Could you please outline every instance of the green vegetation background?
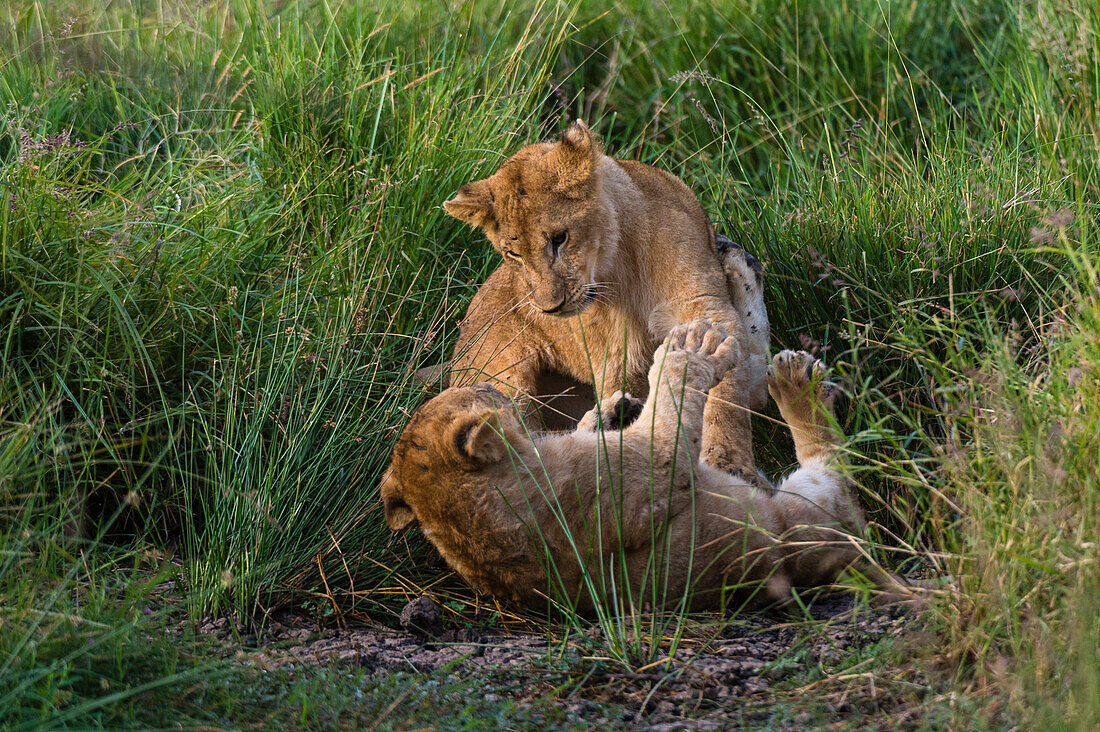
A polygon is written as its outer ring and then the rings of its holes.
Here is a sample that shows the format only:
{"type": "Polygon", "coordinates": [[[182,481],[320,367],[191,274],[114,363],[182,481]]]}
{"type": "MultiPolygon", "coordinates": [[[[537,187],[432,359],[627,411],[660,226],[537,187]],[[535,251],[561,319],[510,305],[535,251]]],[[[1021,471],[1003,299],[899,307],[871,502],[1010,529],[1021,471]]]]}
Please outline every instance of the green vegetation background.
{"type": "MultiPolygon", "coordinates": [[[[765,261],[775,346],[815,349],[837,370],[850,397],[843,412],[885,563],[953,577],[958,589],[940,597],[927,618],[944,682],[1006,719],[1055,720],[1084,728],[1097,724],[1100,705],[1098,566],[1100,346],[1096,233],[1100,150],[1100,10],[1075,0],[905,0],[561,3],[243,2],[8,2],[0,9],[0,441],[0,726],[147,724],[148,698],[170,698],[180,719],[233,724],[240,698],[209,683],[238,672],[162,632],[181,602],[191,619],[220,613],[259,623],[274,606],[391,622],[405,598],[427,586],[462,600],[463,589],[416,539],[392,539],[379,512],[375,483],[405,418],[424,396],[411,372],[445,357],[465,302],[498,260],[479,237],[444,215],[439,204],[465,181],[490,173],[506,154],[583,117],[603,135],[609,152],[674,170],[695,189],[719,228],[765,261]]],[[[791,461],[784,436],[760,421],[761,461],[775,469],[791,461]]],[[[294,708],[315,725],[302,681],[264,705],[294,708]]]]}

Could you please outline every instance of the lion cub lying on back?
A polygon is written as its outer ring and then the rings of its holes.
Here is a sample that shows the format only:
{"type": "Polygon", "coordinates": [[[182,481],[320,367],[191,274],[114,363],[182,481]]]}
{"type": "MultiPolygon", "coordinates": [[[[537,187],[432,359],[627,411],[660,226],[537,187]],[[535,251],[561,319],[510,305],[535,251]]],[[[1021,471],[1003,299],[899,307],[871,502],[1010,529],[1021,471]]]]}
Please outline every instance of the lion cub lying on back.
{"type": "MultiPolygon", "coordinates": [[[[785,351],[777,355],[767,373],[768,387],[792,433],[800,467],[774,490],[758,489],[699,460],[706,396],[737,355],[733,340],[704,320],[675,327],[656,353],[649,374],[649,397],[634,422],[620,432],[592,431],[598,421],[612,421],[623,406],[621,395],[605,401],[571,433],[528,434],[512,400],[488,384],[448,389],[417,410],[397,444],[381,488],[388,527],[397,531],[416,521],[447,562],[475,589],[530,605],[545,604],[546,595],[589,609],[595,594],[606,600],[614,591],[639,607],[642,602],[676,604],[690,586],[693,609],[719,607],[735,588],[752,588],[773,600],[787,599],[791,587],[829,584],[843,568],[853,564],[881,585],[898,587],[893,577],[862,562],[853,542],[837,529],[862,530],[863,517],[838,466],[841,436],[832,418],[830,388],[824,380],[824,366],[805,353],[785,351]]],[[[751,439],[750,435],[728,435],[728,440],[751,439]]]]}

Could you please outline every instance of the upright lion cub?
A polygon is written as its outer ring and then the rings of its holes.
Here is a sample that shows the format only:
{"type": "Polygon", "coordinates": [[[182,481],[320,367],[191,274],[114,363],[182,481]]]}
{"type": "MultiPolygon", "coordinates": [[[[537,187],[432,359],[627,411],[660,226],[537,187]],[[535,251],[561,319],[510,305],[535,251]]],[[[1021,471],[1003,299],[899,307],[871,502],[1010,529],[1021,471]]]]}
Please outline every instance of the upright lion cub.
{"type": "MultiPolygon", "coordinates": [[[[470,302],[451,361],[449,385],[460,386],[485,381],[522,400],[539,392],[540,378],[557,373],[593,386],[598,401],[621,389],[644,397],[653,351],[675,325],[705,318],[736,337],[744,352],[731,359],[746,382],[747,407],[758,409],[766,403],[765,375],[769,335],[759,264],[742,250],[717,244],[714,231],[695,194],[675,175],[635,161],[616,160],[604,154],[600,141],[580,120],[563,132],[559,141],[528,145],[506,160],[493,176],[464,185],[444,206],[449,214],[481,229],[505,259],[470,302]]],[[[723,381],[707,406],[708,435],[702,448],[709,463],[724,470],[743,473],[751,467],[751,455],[729,453],[725,435],[739,430],[746,405],[737,403],[723,381]]]]}
{"type": "MultiPolygon", "coordinates": [[[[594,431],[595,424],[612,422],[622,406],[620,394],[605,401],[571,433],[530,434],[513,400],[488,383],[448,389],[417,410],[398,442],[381,487],[387,524],[396,531],[417,521],[447,562],[477,590],[531,605],[544,604],[548,596],[586,608],[614,593],[635,603],[677,603],[689,588],[694,609],[715,608],[732,595],[759,592],[775,600],[789,597],[789,587],[825,584],[853,562],[883,587],[900,587],[893,577],[865,563],[847,531],[861,531],[864,518],[839,467],[841,436],[832,417],[831,394],[822,365],[806,353],[781,352],[767,371],[768,387],[794,437],[800,468],[774,489],[762,489],[714,468],[698,458],[706,438],[703,418],[708,392],[729,369],[737,354],[735,340],[707,322],[676,326],[655,353],[649,373],[648,398],[634,422],[620,432],[594,431]]],[[[750,441],[747,431],[723,438],[750,441]]]]}

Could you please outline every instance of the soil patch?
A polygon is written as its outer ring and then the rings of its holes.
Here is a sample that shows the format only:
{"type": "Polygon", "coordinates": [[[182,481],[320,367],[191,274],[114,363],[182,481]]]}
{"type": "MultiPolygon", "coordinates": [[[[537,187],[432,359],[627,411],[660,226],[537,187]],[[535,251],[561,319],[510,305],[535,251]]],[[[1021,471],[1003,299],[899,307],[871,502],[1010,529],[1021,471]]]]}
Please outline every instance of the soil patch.
{"type": "MultiPolygon", "coordinates": [[[[716,729],[768,721],[770,726],[796,728],[811,720],[796,710],[775,719],[777,699],[797,700],[799,687],[816,687],[813,671],[841,671],[860,662],[860,652],[886,639],[902,636],[916,615],[903,606],[869,607],[855,603],[849,593],[822,598],[808,608],[808,614],[750,614],[723,621],[700,622],[671,654],[665,642],[660,663],[631,672],[610,660],[598,629],[593,626],[586,633],[514,634],[495,629],[443,628],[438,610],[428,597],[413,601],[402,614],[402,621],[412,632],[377,626],[320,629],[314,621],[296,615],[278,615],[262,639],[244,637],[237,658],[264,670],[313,664],[361,668],[369,676],[399,672],[500,680],[505,695],[517,702],[556,693],[575,719],[606,717],[608,703],[621,710],[618,721],[625,726],[646,729],[716,729]]],[[[889,695],[875,689],[873,675],[867,675],[870,690],[846,682],[844,697],[825,711],[834,720],[856,712],[865,722],[867,712],[890,712],[889,695]],[[860,703],[876,697],[871,709],[860,703]]],[[[205,622],[200,631],[228,639],[232,633],[227,620],[205,622]]]]}

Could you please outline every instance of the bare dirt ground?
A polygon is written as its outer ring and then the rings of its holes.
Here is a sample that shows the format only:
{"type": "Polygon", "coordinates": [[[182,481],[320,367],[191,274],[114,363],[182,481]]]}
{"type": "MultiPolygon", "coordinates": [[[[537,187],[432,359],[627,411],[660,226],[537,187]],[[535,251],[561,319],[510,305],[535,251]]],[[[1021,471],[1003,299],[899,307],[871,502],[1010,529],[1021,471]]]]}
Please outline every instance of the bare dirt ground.
{"type": "MultiPolygon", "coordinates": [[[[836,593],[809,606],[809,615],[786,612],[743,615],[721,622],[699,622],[670,656],[666,644],[659,659],[668,661],[630,672],[609,660],[595,625],[585,633],[509,634],[496,629],[444,628],[439,608],[427,597],[416,599],[402,613],[402,623],[410,632],[380,626],[319,629],[314,620],[292,615],[279,615],[261,638],[241,638],[237,658],[262,669],[318,664],[361,668],[370,677],[404,671],[466,680],[473,676],[500,680],[502,692],[518,704],[553,693],[573,718],[634,729],[725,729],[735,726],[760,726],[790,730],[823,723],[904,726],[914,704],[883,685],[882,676],[871,672],[875,645],[902,636],[917,623],[917,615],[903,606],[869,607],[855,603],[850,595],[836,593]]],[[[228,638],[231,634],[227,620],[204,622],[200,632],[228,638]]]]}

